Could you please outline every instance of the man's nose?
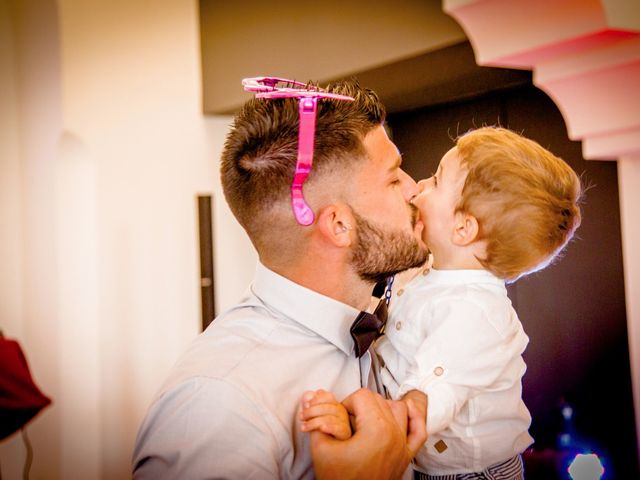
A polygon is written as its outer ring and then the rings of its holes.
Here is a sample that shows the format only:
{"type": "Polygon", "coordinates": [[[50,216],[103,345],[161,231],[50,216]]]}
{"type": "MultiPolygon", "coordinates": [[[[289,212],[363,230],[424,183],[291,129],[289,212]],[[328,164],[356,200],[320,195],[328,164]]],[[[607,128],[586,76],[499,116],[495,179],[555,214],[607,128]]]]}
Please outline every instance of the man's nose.
{"type": "Polygon", "coordinates": [[[418,185],[412,177],[402,170],[401,169],[401,174],[402,182],[404,197],[408,201],[412,198],[419,193],[418,185]]]}
{"type": "Polygon", "coordinates": [[[418,191],[419,193],[423,192],[427,184],[428,180],[426,179],[421,179],[421,180],[417,182],[418,191]]]}

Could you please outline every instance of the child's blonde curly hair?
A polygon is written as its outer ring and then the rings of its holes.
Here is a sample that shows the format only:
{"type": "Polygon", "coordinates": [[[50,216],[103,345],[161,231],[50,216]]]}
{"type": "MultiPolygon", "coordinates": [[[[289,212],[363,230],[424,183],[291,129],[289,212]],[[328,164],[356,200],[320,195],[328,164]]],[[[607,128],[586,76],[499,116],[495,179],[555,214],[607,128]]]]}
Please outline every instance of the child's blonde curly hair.
{"type": "Polygon", "coordinates": [[[533,141],[504,128],[484,127],[469,132],[459,137],[456,144],[463,168],[468,170],[457,211],[473,215],[479,221],[479,240],[486,241],[486,257],[478,259],[485,268],[501,278],[510,281],[547,266],[569,242],[581,222],[580,204],[583,192],[579,177],[564,161],[533,141]]]}

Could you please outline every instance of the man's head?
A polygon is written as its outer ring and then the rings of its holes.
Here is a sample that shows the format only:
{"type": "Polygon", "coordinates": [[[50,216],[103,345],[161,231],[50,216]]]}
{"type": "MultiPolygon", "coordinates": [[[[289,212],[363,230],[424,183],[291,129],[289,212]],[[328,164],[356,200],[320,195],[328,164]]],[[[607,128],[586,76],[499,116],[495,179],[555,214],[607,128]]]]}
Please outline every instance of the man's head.
{"type": "MultiPolygon", "coordinates": [[[[400,168],[398,151],[388,138],[382,126],[385,116],[385,109],[374,92],[360,87],[354,82],[344,82],[328,87],[328,91],[353,97],[354,101],[319,99],[317,110],[313,167],[304,187],[304,197],[316,215],[316,221],[309,227],[298,225],[292,213],[290,191],[297,158],[298,126],[298,102],[294,99],[252,99],[245,104],[235,119],[222,156],[221,177],[224,193],[231,210],[245,229],[261,257],[294,257],[305,253],[306,241],[322,219],[321,213],[330,207],[336,207],[341,214],[350,215],[349,219],[343,221],[343,227],[348,226],[360,242],[358,224],[353,214],[360,215],[373,225],[385,231],[390,228],[400,230],[404,241],[412,242],[413,250],[422,251],[412,236],[412,214],[406,201],[415,193],[408,191],[414,183],[400,168]],[[360,183],[388,181],[397,183],[382,191],[382,183],[364,185],[360,183]]],[[[363,272],[363,278],[370,276],[370,272],[363,272]]]]}
{"type": "Polygon", "coordinates": [[[533,141],[506,129],[486,127],[466,133],[457,139],[456,146],[443,157],[437,173],[423,185],[423,192],[416,202],[422,213],[424,208],[430,210],[423,213],[425,225],[424,239],[431,248],[432,235],[434,244],[447,254],[446,245],[482,245],[482,254],[476,257],[483,267],[501,278],[511,281],[547,266],[568,243],[581,222],[580,204],[582,189],[578,176],[565,162],[533,141]]]}
{"type": "Polygon", "coordinates": [[[417,240],[422,227],[422,222],[417,222],[417,209],[408,202],[417,194],[417,184],[400,168],[401,158],[396,146],[391,142],[382,126],[378,126],[368,133],[363,141],[368,160],[345,182],[346,192],[345,196],[353,222],[355,222],[356,239],[352,249],[350,261],[358,275],[364,279],[377,282],[388,276],[403,270],[421,265],[425,262],[428,253],[426,247],[417,240]]]}

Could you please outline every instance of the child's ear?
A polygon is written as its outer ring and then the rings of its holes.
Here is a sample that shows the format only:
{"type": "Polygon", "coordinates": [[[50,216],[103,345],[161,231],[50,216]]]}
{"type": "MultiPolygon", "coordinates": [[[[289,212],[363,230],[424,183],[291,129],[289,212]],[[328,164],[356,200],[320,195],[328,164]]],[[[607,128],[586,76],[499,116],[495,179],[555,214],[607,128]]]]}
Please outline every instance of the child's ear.
{"type": "Polygon", "coordinates": [[[456,246],[466,246],[474,242],[477,238],[479,234],[479,225],[475,216],[461,212],[457,212],[455,215],[455,226],[452,241],[456,246]]]}

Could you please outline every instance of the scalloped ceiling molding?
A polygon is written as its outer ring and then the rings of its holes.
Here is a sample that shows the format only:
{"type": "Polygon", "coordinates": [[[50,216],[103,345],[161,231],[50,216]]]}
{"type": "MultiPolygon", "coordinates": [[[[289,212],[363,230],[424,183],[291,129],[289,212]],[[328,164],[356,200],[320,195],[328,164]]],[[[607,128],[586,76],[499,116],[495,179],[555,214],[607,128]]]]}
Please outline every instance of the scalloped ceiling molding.
{"type": "Polygon", "coordinates": [[[461,24],[473,46],[478,64],[485,66],[532,69],[534,84],[546,92],[556,103],[562,112],[567,124],[569,138],[583,141],[583,154],[585,159],[613,160],[623,156],[640,154],[640,3],[621,0],[565,0],[561,2],[547,0],[444,0],[443,9],[461,24]]]}

